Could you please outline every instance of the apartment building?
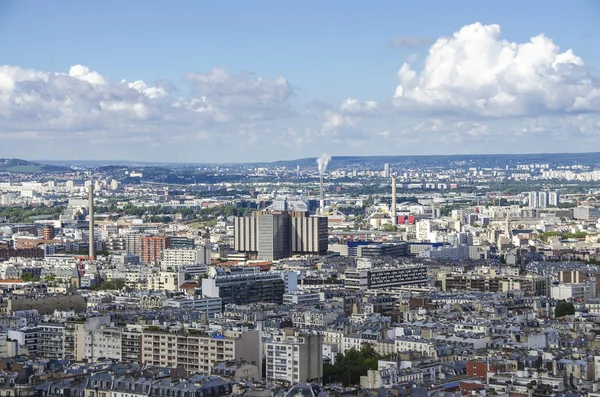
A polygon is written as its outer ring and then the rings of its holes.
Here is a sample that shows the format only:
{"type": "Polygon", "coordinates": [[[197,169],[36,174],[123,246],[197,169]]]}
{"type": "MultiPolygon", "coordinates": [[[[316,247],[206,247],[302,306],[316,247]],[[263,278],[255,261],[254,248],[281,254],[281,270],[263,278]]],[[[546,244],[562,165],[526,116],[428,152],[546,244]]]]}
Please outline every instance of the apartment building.
{"type": "Polygon", "coordinates": [[[294,326],[299,327],[314,327],[312,326],[322,327],[328,325],[332,323],[339,317],[339,313],[332,311],[327,311],[321,310],[314,309],[310,310],[295,310],[291,312],[291,319],[294,326]]]}
{"type": "Polygon", "coordinates": [[[136,255],[140,255],[141,251],[141,234],[137,233],[128,233],[123,235],[123,241],[124,247],[126,252],[136,255]]]}
{"type": "Polygon", "coordinates": [[[223,307],[229,304],[246,304],[258,302],[283,303],[283,295],[286,291],[286,286],[285,273],[269,272],[261,272],[257,269],[248,269],[248,270],[228,274],[224,273],[218,274],[212,278],[202,279],[202,291],[204,295],[208,297],[221,297],[223,307]]]}
{"type": "Polygon", "coordinates": [[[38,327],[38,349],[37,347],[38,357],[48,359],[62,359],[63,357],[64,346],[63,342],[64,324],[48,323],[41,323],[38,327]]]}
{"type": "Polygon", "coordinates": [[[399,353],[402,352],[419,352],[429,357],[435,357],[437,356],[434,342],[418,338],[401,337],[395,339],[395,351],[399,353]]]}
{"type": "Polygon", "coordinates": [[[207,297],[195,297],[189,296],[187,297],[179,297],[166,300],[165,305],[169,307],[194,309],[205,314],[210,318],[222,312],[222,303],[221,298],[207,297]]]}
{"type": "Polygon", "coordinates": [[[283,295],[283,304],[304,305],[317,305],[321,303],[321,293],[317,292],[295,291],[283,295]]]}
{"type": "Polygon", "coordinates": [[[184,280],[180,280],[180,274],[173,272],[161,272],[157,273],[149,274],[146,280],[147,285],[146,289],[150,290],[159,291],[177,291],[181,282],[184,280]]]}
{"type": "Polygon", "coordinates": [[[90,362],[97,362],[101,359],[112,359],[121,360],[122,352],[121,348],[122,340],[122,329],[103,326],[99,328],[85,330],[84,345],[84,357],[90,362]]]}
{"type": "Polygon", "coordinates": [[[323,376],[323,337],[319,334],[307,334],[303,333],[294,335],[284,333],[273,338],[265,342],[266,354],[267,380],[273,380],[286,381],[292,384],[303,382],[317,382],[321,380],[323,376]]]}
{"type": "Polygon", "coordinates": [[[141,345],[142,352],[141,356],[142,364],[152,365],[173,368],[182,368],[189,372],[193,372],[205,374],[210,374],[210,369],[219,362],[236,359],[236,339],[218,335],[209,335],[201,332],[189,331],[185,333],[170,333],[162,331],[152,331],[144,330],[141,345]]]}
{"type": "Polygon", "coordinates": [[[122,330],[121,339],[121,362],[125,364],[137,364],[141,363],[141,355],[142,327],[138,325],[127,325],[125,329],[122,330]]]}
{"type": "Polygon", "coordinates": [[[211,258],[210,245],[197,248],[167,248],[162,251],[162,259],[161,264],[162,266],[176,270],[183,265],[209,265],[211,262],[211,258]]]}
{"type": "Polygon", "coordinates": [[[14,330],[10,329],[7,330],[7,335],[9,339],[17,341],[18,345],[24,347],[30,355],[34,356],[38,356],[38,341],[39,327],[26,327],[18,330],[14,330]]]}
{"type": "Polygon", "coordinates": [[[428,282],[427,268],[423,265],[403,265],[396,267],[375,268],[362,270],[363,269],[349,268],[345,273],[345,288],[353,290],[362,290],[408,286],[421,285],[426,285],[428,282]]]}
{"type": "Polygon", "coordinates": [[[140,239],[140,256],[143,263],[150,264],[158,264],[162,257],[162,253],[164,249],[170,248],[170,237],[162,236],[141,236],[140,239]]]}

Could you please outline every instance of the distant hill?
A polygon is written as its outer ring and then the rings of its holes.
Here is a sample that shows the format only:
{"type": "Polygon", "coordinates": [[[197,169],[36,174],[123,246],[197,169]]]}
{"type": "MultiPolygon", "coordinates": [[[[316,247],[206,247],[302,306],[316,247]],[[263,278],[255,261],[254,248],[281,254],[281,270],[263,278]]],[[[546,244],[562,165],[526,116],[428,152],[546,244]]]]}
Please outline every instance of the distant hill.
{"type": "MultiPolygon", "coordinates": [[[[600,153],[533,153],[529,154],[472,154],[450,155],[412,155],[390,156],[333,156],[328,165],[328,169],[359,169],[365,167],[373,169],[383,169],[383,164],[388,163],[394,170],[426,167],[454,168],[459,167],[495,167],[514,166],[518,164],[547,164],[551,167],[572,165],[577,164],[596,168],[600,166],[600,153]]],[[[316,157],[289,160],[241,162],[237,163],[148,162],[121,160],[122,161],[100,160],[60,161],[52,160],[41,160],[46,167],[56,167],[60,169],[69,166],[81,168],[123,167],[142,171],[146,174],[169,171],[194,170],[198,167],[206,166],[239,167],[247,166],[264,167],[287,167],[292,168],[298,166],[305,168],[317,167],[316,157]]],[[[0,158],[0,172],[2,172],[2,161],[0,158]]]]}
{"type": "Polygon", "coordinates": [[[61,166],[37,163],[19,159],[0,159],[0,172],[21,173],[37,173],[54,172],[59,173],[72,171],[70,168],[61,166]]]}
{"type": "MultiPolygon", "coordinates": [[[[585,166],[596,167],[600,166],[600,153],[540,153],[536,154],[485,154],[463,155],[434,155],[392,156],[333,156],[328,165],[328,169],[345,168],[357,168],[363,166],[382,168],[384,163],[388,163],[393,166],[406,168],[415,167],[454,167],[460,165],[470,167],[492,167],[521,164],[548,164],[552,167],[564,165],[580,164],[585,166]]],[[[292,160],[278,161],[263,164],[272,166],[291,167],[316,167],[316,157],[292,160]]]]}

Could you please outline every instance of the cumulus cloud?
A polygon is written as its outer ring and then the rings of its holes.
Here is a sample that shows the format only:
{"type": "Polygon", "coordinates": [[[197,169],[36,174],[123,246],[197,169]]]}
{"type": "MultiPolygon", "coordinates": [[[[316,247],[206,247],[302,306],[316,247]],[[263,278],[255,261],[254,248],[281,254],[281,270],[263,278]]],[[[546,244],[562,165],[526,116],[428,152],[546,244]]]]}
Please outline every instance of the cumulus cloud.
{"type": "Polygon", "coordinates": [[[501,38],[500,26],[476,23],[464,27],[450,37],[439,38],[430,48],[422,70],[416,72],[409,63],[404,63],[398,72],[399,83],[395,93],[395,105],[404,110],[495,117],[524,116],[543,113],[580,113],[600,110],[600,84],[585,66],[583,60],[570,50],[563,51],[549,38],[541,34],[524,43],[510,42],[501,38]]]}
{"type": "Polygon", "coordinates": [[[340,107],[341,111],[352,113],[354,112],[359,113],[366,112],[370,112],[374,111],[378,109],[378,105],[376,101],[371,101],[361,102],[356,99],[352,98],[348,98],[344,100],[340,107]]]}
{"type": "Polygon", "coordinates": [[[388,47],[406,47],[410,48],[414,47],[427,46],[432,42],[429,38],[421,36],[400,36],[392,40],[388,43],[388,47]]]}
{"type": "Polygon", "coordinates": [[[335,140],[336,141],[342,141],[363,140],[369,138],[369,135],[360,128],[358,127],[361,118],[349,116],[339,112],[329,111],[330,110],[324,112],[324,118],[321,131],[321,135],[335,140]]]}
{"type": "Polygon", "coordinates": [[[222,68],[214,68],[207,73],[189,73],[184,77],[190,83],[195,94],[203,98],[211,98],[211,103],[220,107],[236,108],[240,110],[246,109],[250,114],[252,118],[267,118],[275,112],[279,116],[291,113],[288,105],[288,101],[294,93],[293,88],[283,76],[271,79],[247,73],[232,74],[222,68]]]}
{"type": "Polygon", "coordinates": [[[194,95],[178,98],[172,97],[173,85],[164,81],[154,86],[141,80],[131,81],[113,81],[86,66],[74,65],[65,73],[54,73],[11,66],[0,66],[0,132],[5,134],[31,131],[52,133],[99,131],[109,131],[112,136],[124,138],[124,133],[145,134],[166,129],[173,133],[178,129],[216,125],[234,120],[238,121],[270,119],[289,115],[288,100],[294,92],[284,77],[270,79],[248,74],[233,75],[222,69],[215,69],[205,74],[188,74],[186,78],[191,84],[194,95]]]}

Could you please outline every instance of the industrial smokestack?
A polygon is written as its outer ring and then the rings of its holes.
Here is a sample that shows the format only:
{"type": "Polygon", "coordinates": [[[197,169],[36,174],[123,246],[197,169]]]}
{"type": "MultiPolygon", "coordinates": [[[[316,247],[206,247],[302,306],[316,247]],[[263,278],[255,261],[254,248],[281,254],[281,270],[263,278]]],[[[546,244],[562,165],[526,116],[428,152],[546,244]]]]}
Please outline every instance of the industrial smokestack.
{"type": "Polygon", "coordinates": [[[391,210],[392,224],[396,225],[397,223],[396,203],[397,197],[396,188],[397,190],[396,183],[396,173],[392,174],[392,195],[391,210]]]}
{"type": "Polygon", "coordinates": [[[324,191],[323,180],[323,176],[321,173],[320,178],[320,213],[321,215],[324,214],[324,191]]]}
{"type": "Polygon", "coordinates": [[[325,212],[324,203],[324,195],[323,178],[328,164],[331,159],[330,155],[324,154],[319,157],[316,161],[318,165],[318,169],[320,178],[320,213],[322,216],[325,212]]]}
{"type": "Polygon", "coordinates": [[[94,181],[90,179],[90,184],[88,194],[89,219],[89,258],[95,258],[94,233],[94,181]]]}

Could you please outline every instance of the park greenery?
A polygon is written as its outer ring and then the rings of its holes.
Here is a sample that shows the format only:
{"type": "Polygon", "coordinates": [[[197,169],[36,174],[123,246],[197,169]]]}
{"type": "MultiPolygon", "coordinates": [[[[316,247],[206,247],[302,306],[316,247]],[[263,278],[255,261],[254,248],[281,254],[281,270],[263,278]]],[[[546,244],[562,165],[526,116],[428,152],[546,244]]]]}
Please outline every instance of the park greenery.
{"type": "MultiPolygon", "coordinates": [[[[73,251],[69,250],[64,250],[58,251],[55,253],[59,254],[72,255],[88,256],[89,252],[89,248],[86,248],[82,249],[73,251]]],[[[96,257],[101,256],[110,256],[110,252],[106,250],[97,250],[96,249],[95,254],[96,257]]]]}
{"type": "Polygon", "coordinates": [[[550,232],[545,232],[538,235],[538,238],[543,241],[547,242],[548,241],[553,237],[558,237],[561,239],[582,239],[586,238],[587,234],[586,232],[564,233],[553,231],[548,231],[550,232]]]}
{"type": "Polygon", "coordinates": [[[568,302],[563,300],[563,301],[558,302],[558,303],[555,308],[555,317],[558,317],[557,318],[569,315],[574,315],[575,313],[575,308],[572,302],[568,302]]]}
{"type": "Polygon", "coordinates": [[[334,365],[329,364],[325,364],[323,368],[324,379],[325,383],[341,383],[347,386],[356,385],[360,384],[360,377],[366,375],[368,370],[377,369],[378,361],[381,357],[370,344],[366,344],[359,350],[353,348],[337,356],[334,365]]]}
{"type": "Polygon", "coordinates": [[[241,202],[240,205],[216,206],[197,209],[188,207],[171,207],[158,205],[141,207],[128,203],[120,208],[113,204],[106,206],[101,206],[97,207],[98,213],[115,212],[121,213],[126,216],[148,217],[153,222],[168,222],[173,221],[169,215],[176,215],[180,214],[183,220],[208,221],[214,220],[220,217],[241,216],[248,216],[257,209],[251,205],[255,203],[241,202]]]}
{"type": "MultiPolygon", "coordinates": [[[[20,279],[24,282],[37,282],[41,280],[40,276],[35,276],[31,274],[33,273],[27,272],[23,272],[21,275],[20,279]]],[[[42,279],[48,282],[55,282],[56,280],[56,276],[54,275],[48,275],[42,279]]]]}
{"type": "Polygon", "coordinates": [[[102,282],[98,287],[92,289],[101,290],[120,290],[124,288],[126,284],[126,280],[122,279],[114,279],[110,280],[107,280],[102,282]]]}
{"type": "Polygon", "coordinates": [[[4,218],[9,223],[30,223],[33,221],[32,217],[47,216],[51,219],[58,219],[59,215],[64,211],[65,206],[48,207],[44,206],[34,207],[17,207],[10,206],[6,207],[0,207],[0,218],[4,218]]]}
{"type": "Polygon", "coordinates": [[[31,282],[40,281],[40,277],[38,276],[34,276],[29,272],[23,272],[21,275],[21,280],[24,282],[31,282]]]}

